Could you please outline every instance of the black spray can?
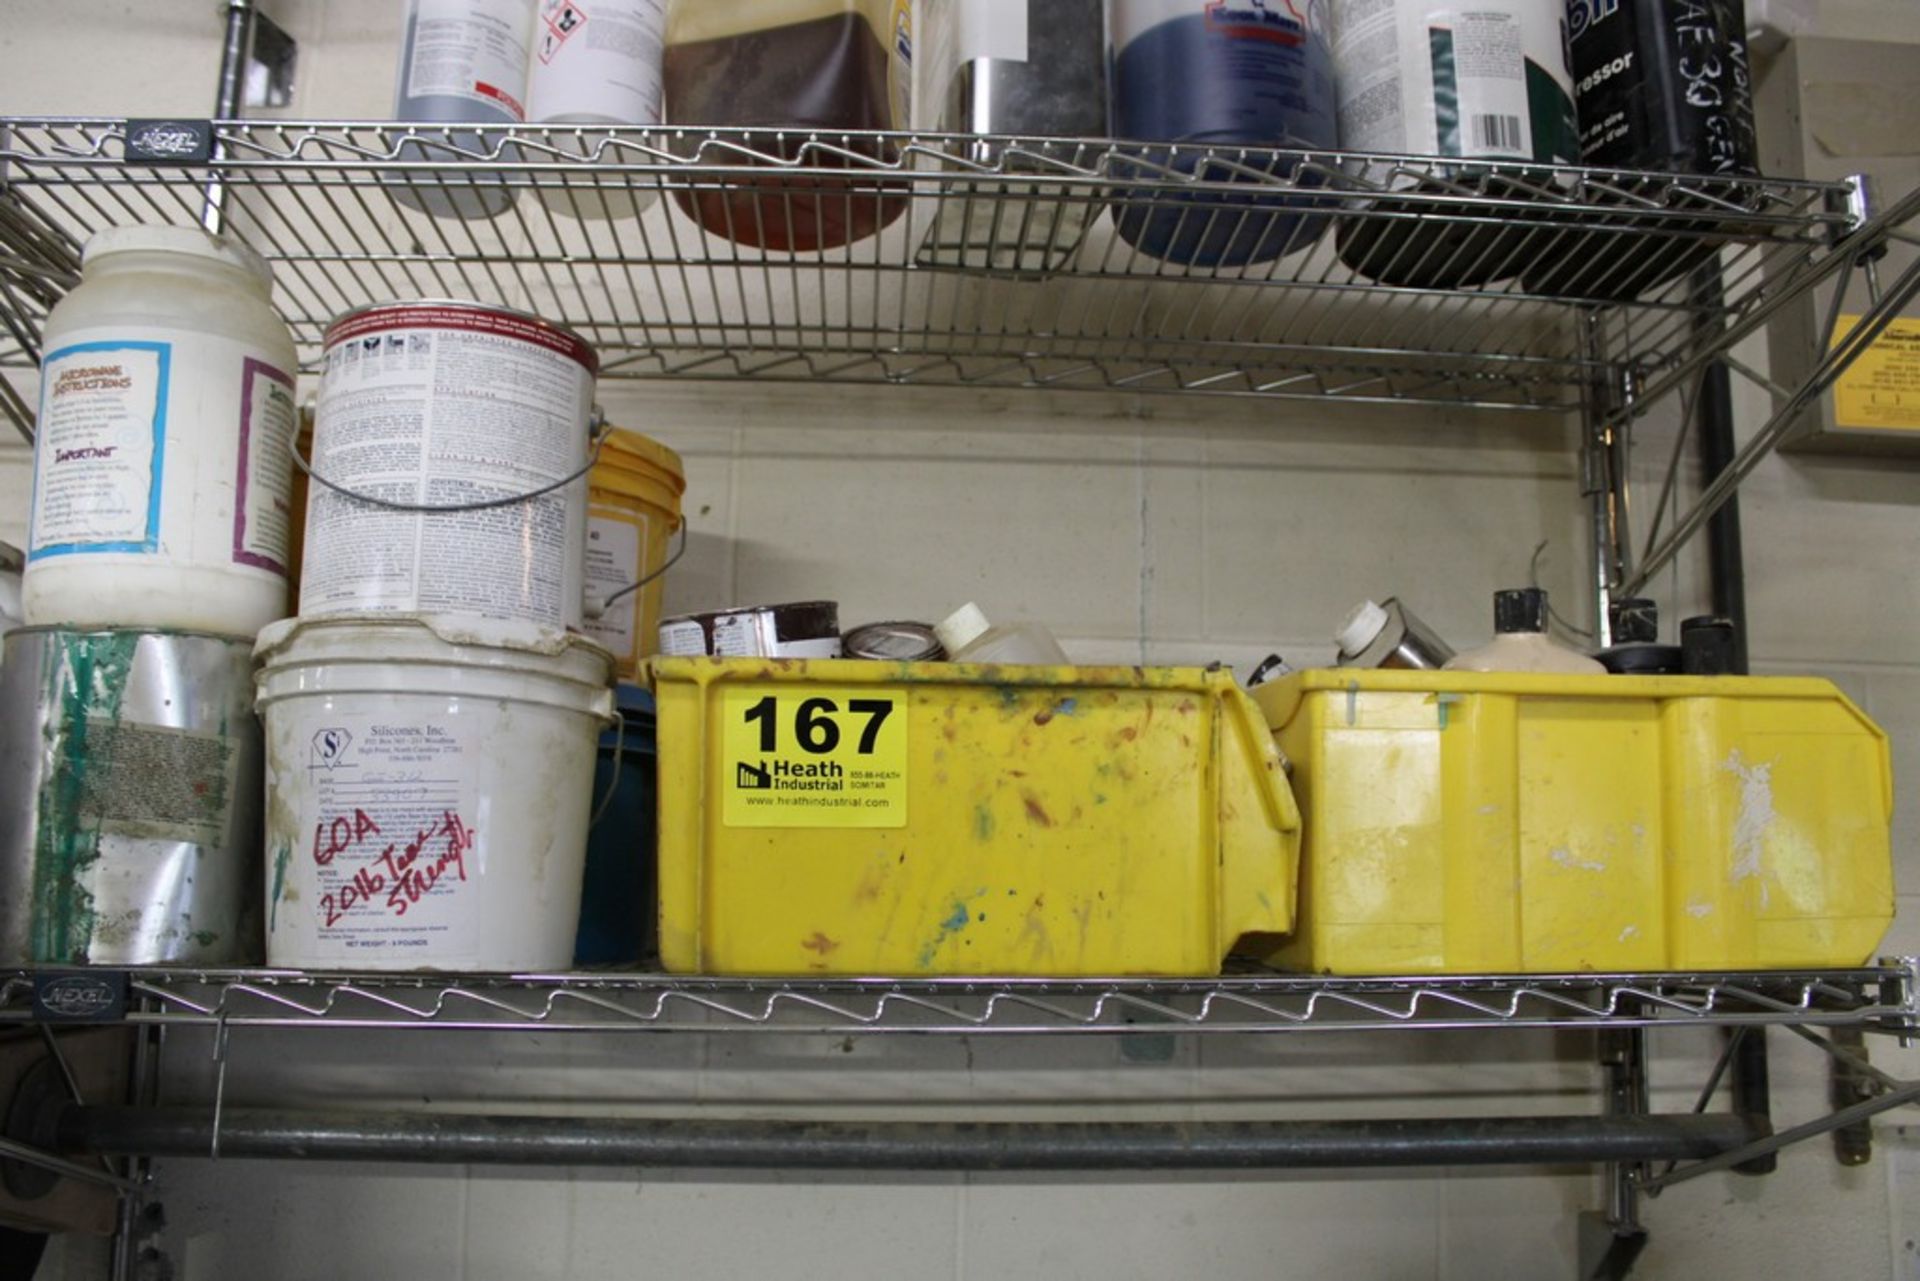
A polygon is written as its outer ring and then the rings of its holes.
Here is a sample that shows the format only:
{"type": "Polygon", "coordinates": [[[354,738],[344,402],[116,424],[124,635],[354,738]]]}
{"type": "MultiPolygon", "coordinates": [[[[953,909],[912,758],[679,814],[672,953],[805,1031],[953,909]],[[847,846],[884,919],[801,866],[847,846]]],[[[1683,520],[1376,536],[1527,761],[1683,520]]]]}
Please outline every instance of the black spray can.
{"type": "MultiPolygon", "coordinates": [[[[1582,162],[1591,166],[1726,177],[1727,185],[1688,183],[1709,200],[1663,180],[1610,182],[1669,209],[1698,205],[1711,211],[1709,218],[1638,222],[1630,215],[1584,214],[1574,220],[1594,227],[1628,229],[1562,233],[1522,278],[1528,291],[1605,302],[1626,302],[1665,286],[1710,261],[1726,241],[1726,202],[1740,199],[1735,180],[1757,176],[1752,85],[1746,42],[1744,0],[1566,0],[1582,162]]],[[[1603,190],[1593,202],[1610,203],[1603,190]]]]}
{"type": "Polygon", "coordinates": [[[1568,24],[1582,158],[1587,165],[1744,177],[1757,175],[1752,85],[1746,42],[1744,0],[1568,0],[1568,24]]]}

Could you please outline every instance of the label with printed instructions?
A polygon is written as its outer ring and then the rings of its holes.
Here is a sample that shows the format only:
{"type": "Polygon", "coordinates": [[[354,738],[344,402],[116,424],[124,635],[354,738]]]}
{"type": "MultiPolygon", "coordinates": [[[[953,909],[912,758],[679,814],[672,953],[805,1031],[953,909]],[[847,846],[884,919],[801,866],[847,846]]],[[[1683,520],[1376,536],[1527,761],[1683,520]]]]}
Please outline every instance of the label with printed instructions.
{"type": "Polygon", "coordinates": [[[168,381],[173,347],[165,342],[85,342],[50,353],[43,364],[29,558],[88,552],[152,552],[158,547],[168,381]]]}
{"type": "Polygon", "coordinates": [[[249,356],[244,362],[238,454],[233,561],[285,575],[292,511],[290,457],[297,421],[293,379],[287,374],[249,356]]]}
{"type": "MultiPolygon", "coordinates": [[[[1920,318],[1895,318],[1834,384],[1834,423],[1837,428],[1895,431],[1920,431],[1920,318]]],[[[1862,319],[1857,315],[1843,315],[1834,330],[1833,345],[1838,346],[1862,319]]]]}
{"type": "Polygon", "coordinates": [[[316,900],[300,908],[316,914],[319,936],[333,946],[390,954],[431,948],[436,961],[472,952],[462,911],[462,889],[479,870],[467,861],[476,839],[475,815],[463,808],[463,777],[469,746],[456,726],[343,714],[315,732],[305,749],[317,803],[317,818],[292,857],[307,859],[316,900]]]}
{"type": "MultiPolygon", "coordinates": [[[[592,508],[588,514],[585,577],[588,599],[599,602],[635,583],[647,534],[647,516],[614,509],[592,508]]],[[[645,588],[638,588],[617,599],[599,618],[587,618],[584,627],[586,634],[621,658],[637,657],[636,636],[638,611],[645,588]]]]}
{"type": "Polygon", "coordinates": [[[907,823],[908,741],[906,695],[875,687],[835,688],[763,685],[728,688],[723,695],[722,763],[723,822],[732,827],[903,827],[907,823]]]}

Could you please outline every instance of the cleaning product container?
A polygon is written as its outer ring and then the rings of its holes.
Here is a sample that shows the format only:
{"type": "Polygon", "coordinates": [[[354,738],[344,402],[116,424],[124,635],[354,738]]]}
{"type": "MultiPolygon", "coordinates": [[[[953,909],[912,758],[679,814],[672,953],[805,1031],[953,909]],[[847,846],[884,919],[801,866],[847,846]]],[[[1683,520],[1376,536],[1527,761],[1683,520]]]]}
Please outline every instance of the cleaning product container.
{"type": "Polygon", "coordinates": [[[577,629],[582,625],[590,413],[598,357],[573,331],[513,309],[460,301],[378,303],[346,313],[329,324],[316,411],[299,606],[302,617],[370,611],[453,613],[577,629]],[[423,511],[385,509],[362,498],[442,510],[423,511]],[[482,502],[505,502],[481,510],[444,510],[482,502]]]}
{"type": "Polygon", "coordinates": [[[576,966],[642,966],[654,951],[657,904],[654,873],[656,850],[656,728],[653,695],[646,688],[624,683],[615,688],[619,723],[601,733],[594,785],[597,815],[589,834],[574,957],[576,966]]]}
{"type": "MultiPolygon", "coordinates": [[[[1519,201],[1558,181],[1551,171],[1495,169],[1491,165],[1574,164],[1579,158],[1573,83],[1566,43],[1568,0],[1331,0],[1341,147],[1350,151],[1464,158],[1469,164],[1410,166],[1386,157],[1361,163],[1357,176],[1372,185],[1434,196],[1480,195],[1519,201]]],[[[1386,199],[1358,203],[1372,214],[1344,219],[1336,237],[1339,256],[1356,272],[1387,285],[1451,289],[1482,284],[1517,274],[1543,254],[1554,238],[1547,216],[1499,205],[1435,204],[1386,199]]]]}
{"type": "MultiPolygon", "coordinates": [[[[662,106],[662,61],[666,0],[600,0],[586,8],[572,0],[540,0],[528,77],[527,117],[530,124],[585,126],[576,130],[553,129],[546,136],[554,145],[591,157],[614,137],[594,126],[646,126],[659,124],[662,106]]],[[[544,203],[554,211],[584,218],[633,217],[652,204],[658,193],[649,178],[632,185],[627,175],[608,174],[601,186],[592,170],[582,165],[557,176],[534,176],[544,203]]]]}
{"type": "Polygon", "coordinates": [[[1748,969],[1858,965],[1871,956],[1893,915],[1888,739],[1834,685],[1821,679],[1477,673],[1340,669],[1306,671],[1261,687],[1254,693],[1291,764],[1305,829],[1298,928],[1269,959],[1290,969],[1349,974],[1400,974],[1748,969]]]}
{"type": "Polygon", "coordinates": [[[1298,820],[1277,751],[1254,705],[1225,672],[1175,668],[1014,666],[838,660],[659,658],[648,665],[659,708],[660,958],[668,971],[749,974],[1212,975],[1242,935],[1286,930],[1292,922],[1298,820]]]}
{"type": "MultiPolygon", "coordinates": [[[[685,482],[681,461],[673,450],[634,431],[610,430],[588,478],[588,509],[584,579],[588,601],[598,602],[664,568],[672,536],[679,527],[685,482]]],[[[632,679],[639,660],[656,651],[664,582],[658,576],[644,586],[617,599],[596,617],[589,608],[585,632],[613,653],[620,678],[632,679]]]]}
{"type": "Polygon", "coordinates": [[[1326,219],[1299,213],[1328,205],[1313,195],[1269,195],[1262,187],[1319,185],[1319,178],[1290,159],[1242,153],[1244,148],[1331,148],[1337,144],[1336,95],[1326,0],[1289,0],[1285,3],[1222,3],[1218,0],[1108,0],[1109,118],[1114,138],[1162,141],[1181,145],[1147,149],[1113,162],[1113,176],[1144,181],[1185,175],[1211,185],[1248,184],[1246,193],[1140,194],[1114,204],[1115,227],[1124,240],[1148,255],[1178,264],[1225,268],[1265,262],[1311,247],[1325,229],[1326,219]]]}
{"type": "Polygon", "coordinates": [[[907,128],[911,116],[912,0],[780,0],[776,3],[712,3],[708,0],[670,0],[664,66],[666,123],[687,128],[673,130],[674,146],[711,164],[765,166],[774,171],[765,179],[734,178],[674,189],[674,201],[707,232],[743,245],[783,252],[808,252],[845,246],[890,225],[906,207],[907,185],[889,173],[899,154],[890,142],[839,133],[907,128]],[[771,131],[750,140],[703,138],[698,128],[717,125],[771,131]],[[786,166],[872,173],[827,179],[781,175],[776,171],[786,166]]]}
{"type": "Polygon", "coordinates": [[[79,627],[139,627],[247,635],[288,612],[287,555],[296,350],[287,326],[269,303],[273,276],[264,261],[240,244],[191,228],[132,226],[102,230],[85,246],[81,283],[55,306],[46,323],[24,599],[27,623],[79,627]]]}
{"type": "MultiPolygon", "coordinates": [[[[516,126],[526,119],[530,46],[536,21],[530,0],[407,0],[393,118],[408,125],[451,123],[516,126]]],[[[413,173],[383,173],[395,200],[412,209],[440,217],[492,218],[513,205],[514,193],[500,174],[481,170],[422,169],[413,173]]],[[[460,152],[486,154],[499,140],[470,130],[420,130],[444,145],[407,139],[398,147],[397,159],[423,165],[461,159],[460,152]]]]}
{"type": "Polygon", "coordinates": [[[531,624],[446,616],[381,614],[286,620],[263,631],[256,648],[258,703],[266,737],[266,933],[268,964],[306,968],[490,970],[564,970],[573,957],[598,739],[612,717],[611,655],[583,637],[531,624]]]}
{"type": "Polygon", "coordinates": [[[261,736],[252,708],[251,640],[180,632],[23,628],[8,633],[0,673],[0,964],[254,964],[259,962],[261,736]]]}

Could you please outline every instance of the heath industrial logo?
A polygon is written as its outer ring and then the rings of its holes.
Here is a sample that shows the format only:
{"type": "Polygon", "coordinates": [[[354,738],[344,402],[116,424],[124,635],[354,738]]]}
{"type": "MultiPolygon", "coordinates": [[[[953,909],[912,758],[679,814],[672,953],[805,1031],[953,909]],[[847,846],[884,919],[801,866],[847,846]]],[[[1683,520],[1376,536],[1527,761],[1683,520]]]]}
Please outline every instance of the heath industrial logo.
{"type": "Polygon", "coordinates": [[[800,762],[785,760],[762,761],[755,765],[740,761],[737,769],[736,786],[747,790],[794,791],[843,791],[846,779],[846,769],[836,761],[800,762]]]}

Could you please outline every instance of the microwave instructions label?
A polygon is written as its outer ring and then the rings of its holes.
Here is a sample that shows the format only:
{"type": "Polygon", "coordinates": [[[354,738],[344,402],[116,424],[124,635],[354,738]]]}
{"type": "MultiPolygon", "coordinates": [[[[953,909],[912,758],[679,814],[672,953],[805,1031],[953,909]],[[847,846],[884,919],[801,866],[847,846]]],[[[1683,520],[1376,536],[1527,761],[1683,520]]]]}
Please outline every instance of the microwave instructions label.
{"type": "Polygon", "coordinates": [[[92,552],[152,552],[158,549],[168,384],[172,353],[170,344],[154,342],[89,342],[50,352],[43,364],[29,558],[92,552]]]}
{"type": "Polygon", "coordinates": [[[901,828],[907,823],[908,741],[906,695],[876,687],[834,688],[765,685],[729,688],[723,695],[722,768],[723,822],[730,827],[901,828]]]}
{"type": "MultiPolygon", "coordinates": [[[[1895,318],[1874,342],[1834,384],[1834,425],[1841,428],[1920,432],[1920,318],[1895,318]]],[[[1837,347],[1862,319],[1857,315],[1842,315],[1834,330],[1833,344],[1837,347]]]]}

